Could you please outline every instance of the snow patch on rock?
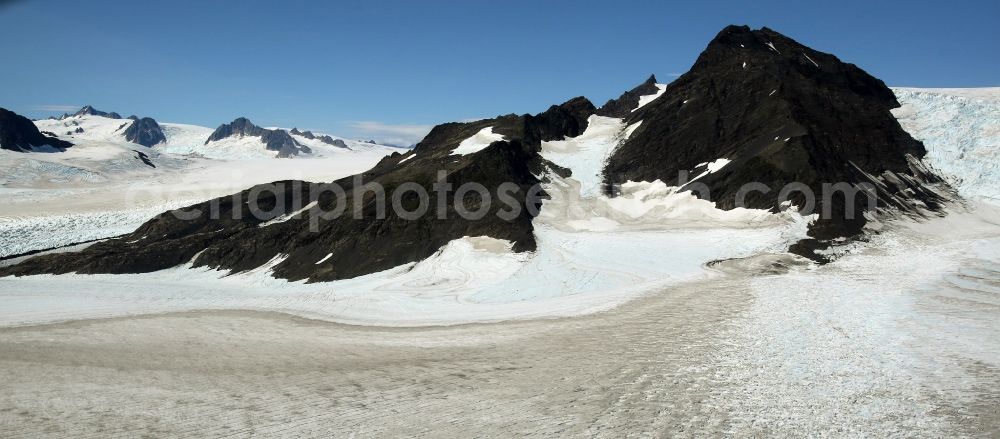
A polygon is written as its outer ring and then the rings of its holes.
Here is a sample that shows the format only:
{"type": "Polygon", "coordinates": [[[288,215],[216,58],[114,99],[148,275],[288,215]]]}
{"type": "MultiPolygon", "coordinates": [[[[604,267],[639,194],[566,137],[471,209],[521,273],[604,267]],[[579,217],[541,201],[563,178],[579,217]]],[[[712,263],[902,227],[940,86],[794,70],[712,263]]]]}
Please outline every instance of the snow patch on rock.
{"type": "Polygon", "coordinates": [[[506,140],[504,136],[493,132],[493,126],[484,128],[472,136],[464,140],[452,151],[452,155],[464,155],[476,153],[484,149],[494,142],[506,140]]]}

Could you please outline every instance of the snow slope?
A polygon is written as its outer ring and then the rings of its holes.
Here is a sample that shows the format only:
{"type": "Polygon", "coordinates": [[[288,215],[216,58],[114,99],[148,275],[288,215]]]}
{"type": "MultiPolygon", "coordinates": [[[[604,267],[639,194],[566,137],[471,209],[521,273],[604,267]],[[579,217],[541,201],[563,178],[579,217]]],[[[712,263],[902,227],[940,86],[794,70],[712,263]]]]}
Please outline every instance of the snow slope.
{"type": "Polygon", "coordinates": [[[572,179],[579,183],[582,196],[592,197],[600,193],[603,169],[610,154],[622,141],[627,140],[626,129],[623,123],[622,119],[593,115],[588,118],[588,125],[585,131],[579,136],[558,141],[550,141],[542,142],[541,153],[543,157],[561,167],[573,170],[572,179]]]}
{"type": "Polygon", "coordinates": [[[966,89],[927,89],[895,88],[894,91],[903,107],[892,111],[906,131],[925,144],[927,151],[925,161],[958,190],[964,197],[985,199],[995,202],[1000,201],[1000,88],[966,89]]]}
{"type": "Polygon", "coordinates": [[[472,136],[464,140],[452,151],[452,155],[465,155],[474,153],[484,149],[494,142],[504,140],[504,136],[493,132],[493,126],[484,128],[472,136]]]}
{"type": "Polygon", "coordinates": [[[650,95],[646,95],[640,96],[638,106],[632,110],[633,112],[652,102],[658,98],[663,95],[666,90],[668,84],[664,84],[656,83],[655,85],[658,89],[656,93],[650,95]]]}

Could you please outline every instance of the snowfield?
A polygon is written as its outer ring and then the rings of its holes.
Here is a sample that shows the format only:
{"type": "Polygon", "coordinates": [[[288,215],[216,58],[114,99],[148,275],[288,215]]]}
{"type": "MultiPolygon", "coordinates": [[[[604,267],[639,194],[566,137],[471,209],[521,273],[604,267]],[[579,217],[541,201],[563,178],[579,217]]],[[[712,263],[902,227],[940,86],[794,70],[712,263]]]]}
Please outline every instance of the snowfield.
{"type": "Polygon", "coordinates": [[[472,136],[464,140],[452,151],[452,155],[466,155],[478,152],[484,149],[494,142],[504,140],[504,136],[493,132],[493,126],[484,128],[472,136]]]}

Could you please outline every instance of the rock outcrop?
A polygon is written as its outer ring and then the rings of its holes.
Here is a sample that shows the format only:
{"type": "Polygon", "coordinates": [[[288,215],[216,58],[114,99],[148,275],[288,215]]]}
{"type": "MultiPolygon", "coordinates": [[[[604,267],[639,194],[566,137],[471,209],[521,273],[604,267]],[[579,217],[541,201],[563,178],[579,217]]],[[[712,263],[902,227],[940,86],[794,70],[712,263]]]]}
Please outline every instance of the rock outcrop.
{"type": "Polygon", "coordinates": [[[31,120],[6,109],[0,107],[0,149],[22,152],[29,152],[36,148],[48,146],[58,150],[63,150],[74,145],[53,136],[42,134],[31,120]]]}
{"type": "Polygon", "coordinates": [[[139,144],[147,147],[151,147],[161,143],[166,142],[167,139],[158,123],[153,119],[148,117],[138,118],[132,115],[129,119],[133,121],[124,132],[123,135],[127,141],[139,144]]]}
{"type": "MultiPolygon", "coordinates": [[[[745,207],[778,210],[782,201],[778,192],[792,184],[808,188],[817,196],[815,211],[832,210],[817,221],[809,233],[819,241],[857,235],[867,222],[868,196],[858,195],[849,200],[835,192],[831,199],[823,199],[825,184],[845,183],[854,189],[870,183],[878,192],[879,206],[921,214],[936,210],[944,198],[926,185],[939,181],[918,164],[925,153],[923,145],[904,131],[889,111],[900,104],[883,82],[832,55],[813,50],[768,28],[753,30],[744,26],[725,27],[700,55],[691,70],[667,86],[662,96],[626,116],[626,124],[642,123],[609,159],[604,173],[610,194],[615,183],[658,180],[680,186],[683,174],[708,187],[706,196],[726,210],[734,207],[748,184],[763,183],[771,191],[751,190],[743,199],[745,207]],[[729,162],[718,171],[706,173],[706,165],[723,159],[729,162]]],[[[799,191],[787,199],[800,208],[809,202],[799,191]]],[[[813,258],[812,248],[823,244],[814,242],[797,250],[813,258]]]]}
{"type": "Polygon", "coordinates": [[[98,110],[91,106],[87,105],[82,108],[72,115],[64,115],[64,117],[87,116],[85,115],[93,116],[97,116],[109,118],[114,119],[122,119],[121,115],[115,112],[106,112],[98,110]]]}
{"type": "Polygon", "coordinates": [[[651,75],[645,82],[626,92],[619,97],[608,101],[597,111],[598,115],[610,117],[623,118],[627,117],[639,104],[640,97],[657,93],[658,89],[655,75],[651,75]]]}
{"type": "Polygon", "coordinates": [[[311,151],[308,147],[300,144],[293,139],[286,130],[268,130],[255,125],[248,118],[240,117],[230,123],[219,126],[206,140],[205,146],[215,141],[220,141],[228,138],[259,137],[267,150],[277,152],[277,157],[282,158],[292,157],[301,153],[310,153],[311,151]]]}
{"type": "Polygon", "coordinates": [[[342,139],[335,139],[328,135],[316,135],[310,131],[300,131],[296,128],[294,128],[288,132],[293,135],[297,135],[312,140],[318,140],[326,144],[342,148],[348,148],[348,145],[342,139]]]}

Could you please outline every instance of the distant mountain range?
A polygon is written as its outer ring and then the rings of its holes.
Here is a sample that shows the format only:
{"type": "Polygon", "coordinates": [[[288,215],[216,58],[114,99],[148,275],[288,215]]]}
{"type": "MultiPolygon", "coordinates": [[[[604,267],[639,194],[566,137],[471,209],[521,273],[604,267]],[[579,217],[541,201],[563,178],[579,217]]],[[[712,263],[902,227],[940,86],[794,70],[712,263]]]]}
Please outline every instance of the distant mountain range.
{"type": "MultiPolygon", "coordinates": [[[[197,134],[185,128],[165,131],[162,125],[151,117],[140,117],[133,115],[123,119],[119,113],[102,111],[88,105],[73,113],[33,122],[6,109],[0,122],[0,148],[22,152],[32,152],[49,145],[54,150],[66,149],[75,143],[97,141],[121,141],[149,147],[177,146],[178,139],[171,139],[171,132],[188,141],[197,134]],[[90,132],[84,125],[97,130],[98,134],[90,132]]],[[[266,129],[253,124],[249,119],[241,117],[229,123],[223,124],[194,144],[184,146],[180,151],[220,158],[237,158],[256,155],[283,158],[312,154],[315,145],[320,144],[343,150],[381,148],[397,148],[390,145],[381,145],[373,141],[353,141],[294,128],[287,130],[278,128],[266,129]]]]}

